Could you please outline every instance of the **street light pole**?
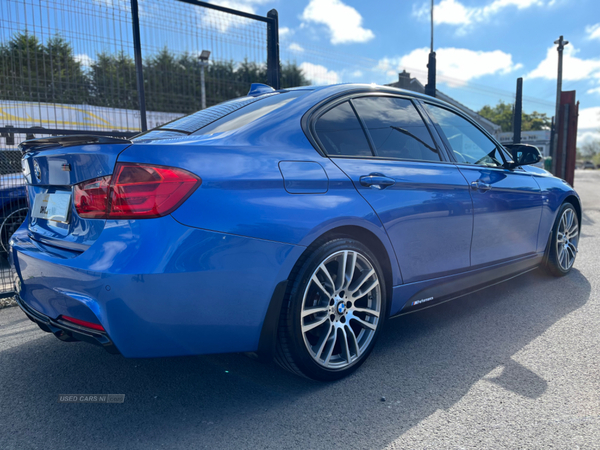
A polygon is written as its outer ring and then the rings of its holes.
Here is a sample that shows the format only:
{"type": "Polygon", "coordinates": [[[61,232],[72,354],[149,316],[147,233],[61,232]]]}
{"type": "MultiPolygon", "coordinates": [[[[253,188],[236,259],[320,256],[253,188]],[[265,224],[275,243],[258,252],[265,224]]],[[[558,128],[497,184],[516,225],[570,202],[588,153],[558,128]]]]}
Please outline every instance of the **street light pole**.
{"type": "Polygon", "coordinates": [[[425,94],[434,97],[436,96],[436,54],[434,50],[434,0],[431,0],[431,29],[430,50],[427,67],[428,67],[428,81],[425,87],[425,94]]]}
{"type": "Polygon", "coordinates": [[[556,102],[555,109],[553,137],[552,154],[552,172],[555,173],[556,169],[556,161],[558,146],[558,128],[560,108],[560,98],[562,90],[563,53],[564,48],[569,42],[564,40],[563,36],[561,35],[558,40],[553,43],[557,45],[558,57],[557,86],[556,102]]]}
{"type": "Polygon", "coordinates": [[[206,109],[206,100],[205,79],[205,68],[208,64],[208,60],[211,52],[207,50],[203,50],[199,57],[200,62],[201,78],[201,105],[202,109],[206,109]]]}

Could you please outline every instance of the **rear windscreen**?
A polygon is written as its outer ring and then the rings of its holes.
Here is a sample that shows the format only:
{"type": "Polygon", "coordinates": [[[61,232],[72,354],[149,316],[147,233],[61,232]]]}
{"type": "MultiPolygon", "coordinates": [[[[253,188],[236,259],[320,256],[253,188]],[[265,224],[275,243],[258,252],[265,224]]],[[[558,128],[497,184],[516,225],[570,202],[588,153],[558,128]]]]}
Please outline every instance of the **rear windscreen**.
{"type": "Polygon", "coordinates": [[[272,111],[281,107],[300,96],[306,94],[310,90],[296,90],[264,94],[257,97],[243,97],[225,102],[174,120],[138,136],[134,139],[159,139],[180,137],[191,134],[211,134],[234,130],[248,124],[272,111]]]}

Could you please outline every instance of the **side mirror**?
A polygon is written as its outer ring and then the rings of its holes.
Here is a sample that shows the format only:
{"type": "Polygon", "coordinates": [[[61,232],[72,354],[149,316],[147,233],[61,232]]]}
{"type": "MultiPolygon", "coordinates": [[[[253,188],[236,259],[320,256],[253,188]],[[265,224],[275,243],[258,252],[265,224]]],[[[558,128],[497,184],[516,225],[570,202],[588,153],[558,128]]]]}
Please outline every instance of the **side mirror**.
{"type": "Polygon", "coordinates": [[[510,167],[518,167],[518,166],[535,164],[543,160],[543,158],[538,148],[532,145],[524,144],[507,144],[503,146],[509,151],[512,156],[513,162],[510,167]]]}

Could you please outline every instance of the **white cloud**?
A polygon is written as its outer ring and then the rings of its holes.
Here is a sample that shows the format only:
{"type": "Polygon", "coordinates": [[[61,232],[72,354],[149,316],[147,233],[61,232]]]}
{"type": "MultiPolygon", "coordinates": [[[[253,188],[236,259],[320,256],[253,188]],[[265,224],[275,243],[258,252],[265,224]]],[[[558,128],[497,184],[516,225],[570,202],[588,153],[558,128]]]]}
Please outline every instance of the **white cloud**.
{"type": "Polygon", "coordinates": [[[600,106],[596,107],[583,108],[579,110],[578,125],[578,129],[583,130],[600,130],[600,106]]]}
{"type": "MultiPolygon", "coordinates": [[[[563,80],[568,81],[573,81],[591,79],[597,79],[600,83],[600,59],[582,59],[577,57],[578,50],[570,44],[565,47],[563,54],[563,80]]],[[[557,48],[553,46],[548,48],[546,56],[535,69],[526,75],[526,78],[541,78],[555,80],[557,75],[558,55],[557,48]]]]}
{"type": "Polygon", "coordinates": [[[326,25],[329,30],[331,43],[335,44],[359,42],[366,42],[374,38],[374,34],[370,29],[362,28],[362,17],[358,11],[354,8],[345,4],[340,0],[310,0],[301,17],[304,22],[312,22],[326,25]]]}
{"type": "Polygon", "coordinates": [[[323,66],[306,62],[302,62],[299,67],[307,78],[314,84],[319,85],[335,84],[340,82],[340,77],[338,73],[323,66]]]}
{"type": "Polygon", "coordinates": [[[595,88],[590,89],[587,91],[586,92],[587,94],[591,94],[595,93],[600,94],[600,86],[595,88]]]}
{"type": "MultiPolygon", "coordinates": [[[[512,59],[512,55],[499,50],[489,52],[449,47],[436,50],[436,65],[438,81],[454,86],[463,84],[468,81],[486,75],[510,73],[521,68],[522,64],[515,64],[512,59]],[[451,78],[445,80],[444,77],[451,78]]],[[[389,76],[395,76],[402,69],[409,69],[422,83],[426,83],[426,65],[428,61],[429,48],[419,48],[401,57],[393,58],[385,58],[379,61],[377,69],[384,72],[389,76]]]]}
{"type": "Polygon", "coordinates": [[[79,54],[75,55],[74,59],[78,62],[85,68],[89,68],[94,61],[93,60],[93,59],[86,54],[79,54]]]}
{"type": "Polygon", "coordinates": [[[578,123],[578,146],[585,142],[591,141],[600,140],[600,107],[592,107],[588,108],[583,108],[579,110],[578,123]]]}
{"type": "MultiPolygon", "coordinates": [[[[247,26],[252,20],[205,8],[196,8],[196,13],[198,14],[203,25],[217,30],[223,33],[227,32],[232,27],[247,26]]],[[[257,14],[256,6],[271,2],[273,0],[212,0],[211,3],[225,7],[242,11],[253,14],[257,14]]]]}
{"type": "Polygon", "coordinates": [[[577,140],[577,145],[578,147],[587,142],[598,141],[600,141],[600,132],[582,132],[578,129],[577,140]]]}
{"type": "Polygon", "coordinates": [[[293,52],[304,52],[305,49],[297,43],[293,42],[288,46],[288,50],[292,51],[293,52]]]}
{"type": "Polygon", "coordinates": [[[600,40],[600,23],[599,23],[592,26],[586,26],[585,30],[588,35],[588,39],[596,39],[600,40]]]}
{"type": "MultiPolygon", "coordinates": [[[[515,7],[518,9],[525,9],[530,7],[543,5],[543,0],[495,0],[485,6],[466,6],[458,0],[442,0],[434,6],[434,24],[446,24],[460,27],[460,32],[465,32],[468,27],[476,23],[481,23],[489,21],[492,17],[508,7],[515,7]]],[[[428,1],[420,7],[412,9],[414,16],[423,20],[429,20],[430,14],[430,5],[428,1]]]]}
{"type": "Polygon", "coordinates": [[[288,27],[283,27],[279,28],[279,37],[282,38],[293,34],[293,30],[292,30],[288,27]]]}

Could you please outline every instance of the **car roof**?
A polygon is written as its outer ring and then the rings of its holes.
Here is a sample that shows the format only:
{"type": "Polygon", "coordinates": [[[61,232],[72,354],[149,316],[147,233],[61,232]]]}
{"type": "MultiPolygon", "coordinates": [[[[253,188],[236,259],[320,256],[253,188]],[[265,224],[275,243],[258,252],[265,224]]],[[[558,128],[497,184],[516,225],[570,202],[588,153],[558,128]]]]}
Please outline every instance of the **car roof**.
{"type": "Polygon", "coordinates": [[[342,93],[347,91],[364,90],[362,89],[377,91],[395,93],[425,100],[430,100],[442,103],[444,102],[424,94],[408,90],[387,86],[375,84],[357,83],[340,83],[337,84],[318,86],[288,88],[284,90],[308,88],[316,92],[319,91],[327,91],[332,94],[335,93],[342,93]]]}

